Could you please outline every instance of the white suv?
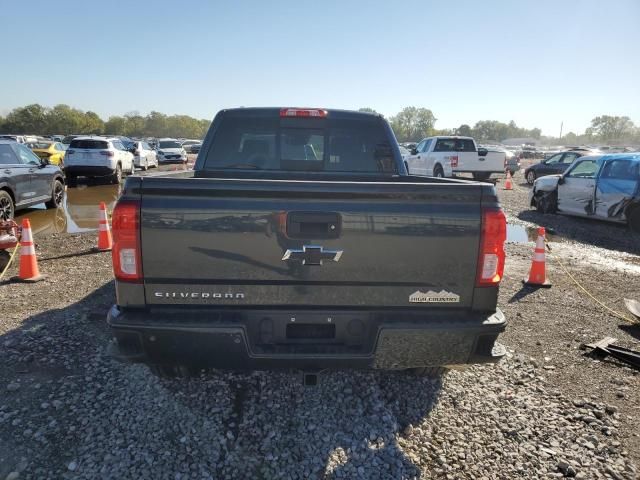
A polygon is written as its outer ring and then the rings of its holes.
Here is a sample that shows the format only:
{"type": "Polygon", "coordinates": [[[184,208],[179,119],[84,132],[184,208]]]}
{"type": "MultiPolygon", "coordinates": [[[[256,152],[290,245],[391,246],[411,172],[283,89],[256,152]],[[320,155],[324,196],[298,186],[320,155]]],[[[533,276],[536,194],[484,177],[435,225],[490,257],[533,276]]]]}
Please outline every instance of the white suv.
{"type": "Polygon", "coordinates": [[[65,173],[68,185],[73,185],[78,176],[95,177],[109,177],[111,183],[118,183],[122,181],[123,173],[134,174],[133,154],[127,151],[119,138],[114,138],[95,136],[85,136],[73,138],[65,155],[65,173]]]}

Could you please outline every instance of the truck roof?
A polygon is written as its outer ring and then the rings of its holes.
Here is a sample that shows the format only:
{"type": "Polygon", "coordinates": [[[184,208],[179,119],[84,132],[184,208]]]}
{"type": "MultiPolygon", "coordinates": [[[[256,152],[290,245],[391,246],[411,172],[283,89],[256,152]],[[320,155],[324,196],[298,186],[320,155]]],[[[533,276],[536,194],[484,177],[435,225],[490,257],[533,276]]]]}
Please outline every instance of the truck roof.
{"type": "Polygon", "coordinates": [[[368,117],[378,117],[382,118],[382,114],[339,109],[330,109],[319,107],[249,107],[247,108],[243,107],[241,108],[224,109],[220,113],[231,116],[280,116],[280,112],[284,109],[299,110],[315,110],[327,112],[327,116],[331,116],[331,118],[346,119],[368,117]]]}
{"type": "Polygon", "coordinates": [[[438,135],[434,136],[427,137],[425,138],[432,139],[462,139],[473,140],[475,141],[473,137],[466,136],[448,135],[438,135]]]}

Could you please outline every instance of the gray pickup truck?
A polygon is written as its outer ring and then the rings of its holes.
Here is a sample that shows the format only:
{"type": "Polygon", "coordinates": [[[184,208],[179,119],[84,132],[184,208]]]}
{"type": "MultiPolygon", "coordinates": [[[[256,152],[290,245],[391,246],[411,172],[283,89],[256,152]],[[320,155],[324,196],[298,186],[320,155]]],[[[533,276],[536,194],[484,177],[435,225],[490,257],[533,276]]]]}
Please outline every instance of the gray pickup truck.
{"type": "Polygon", "coordinates": [[[392,129],[381,116],[349,111],[312,109],[245,108],[220,111],[213,121],[192,171],[128,178],[113,213],[113,262],[118,300],[107,316],[116,340],[114,354],[131,361],[147,363],[155,373],[165,376],[184,375],[204,367],[243,369],[291,368],[309,372],[309,384],[317,378],[314,372],[329,368],[412,369],[425,374],[439,373],[448,365],[495,362],[505,353],[496,340],[505,327],[505,316],[495,307],[504,266],[505,218],[492,185],[478,182],[407,175],[392,129]]]}

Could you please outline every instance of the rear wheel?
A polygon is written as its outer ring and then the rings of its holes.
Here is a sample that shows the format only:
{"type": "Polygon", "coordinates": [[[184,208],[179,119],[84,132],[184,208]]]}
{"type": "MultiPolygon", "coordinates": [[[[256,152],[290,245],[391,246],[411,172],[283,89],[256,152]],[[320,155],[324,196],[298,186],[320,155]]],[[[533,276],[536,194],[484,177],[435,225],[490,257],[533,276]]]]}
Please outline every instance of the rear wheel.
{"type": "Polygon", "coordinates": [[[57,208],[62,204],[64,196],[64,185],[59,179],[55,179],[53,184],[52,191],[52,195],[51,199],[47,202],[45,204],[47,208],[57,208]]]}
{"type": "Polygon", "coordinates": [[[532,185],[535,181],[536,179],[536,175],[535,171],[532,170],[528,172],[526,176],[527,183],[532,185]]]}
{"type": "Polygon", "coordinates": [[[436,165],[434,169],[434,177],[440,178],[444,178],[444,172],[441,166],[440,165],[436,165]]]}
{"type": "Polygon", "coordinates": [[[117,184],[121,183],[122,179],[122,168],[120,164],[117,164],[115,172],[112,174],[111,179],[111,183],[116,184],[117,184]]]}
{"type": "Polygon", "coordinates": [[[635,233],[640,233],[640,205],[630,212],[630,213],[628,217],[628,224],[632,231],[637,232],[635,233]]]}
{"type": "Polygon", "coordinates": [[[0,190],[0,220],[4,221],[7,220],[13,219],[15,211],[13,200],[10,194],[5,190],[0,190]]]}
{"type": "Polygon", "coordinates": [[[413,368],[409,371],[414,375],[420,377],[440,377],[445,376],[448,372],[450,370],[445,367],[439,366],[433,366],[429,367],[423,367],[413,368]]]}

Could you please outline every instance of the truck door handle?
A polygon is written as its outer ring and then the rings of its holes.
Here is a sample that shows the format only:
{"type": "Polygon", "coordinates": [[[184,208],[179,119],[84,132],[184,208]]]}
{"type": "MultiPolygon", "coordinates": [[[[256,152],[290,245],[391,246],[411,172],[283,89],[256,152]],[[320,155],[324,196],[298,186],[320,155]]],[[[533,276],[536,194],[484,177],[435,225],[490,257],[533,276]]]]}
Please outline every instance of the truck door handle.
{"type": "Polygon", "coordinates": [[[9,169],[5,169],[4,172],[6,174],[11,174],[12,172],[13,171],[9,169]]]}
{"type": "Polygon", "coordinates": [[[287,236],[290,238],[313,239],[332,239],[339,238],[341,234],[341,214],[333,212],[289,212],[287,215],[287,236]]]}
{"type": "Polygon", "coordinates": [[[421,156],[419,155],[418,154],[417,159],[421,159],[421,156]]]}

